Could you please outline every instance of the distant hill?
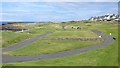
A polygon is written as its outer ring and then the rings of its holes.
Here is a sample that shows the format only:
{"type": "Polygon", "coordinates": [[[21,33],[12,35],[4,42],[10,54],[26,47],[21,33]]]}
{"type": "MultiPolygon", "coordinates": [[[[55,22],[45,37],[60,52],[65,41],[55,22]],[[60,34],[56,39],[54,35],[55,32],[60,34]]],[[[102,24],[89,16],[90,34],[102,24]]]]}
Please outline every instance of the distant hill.
{"type": "Polygon", "coordinates": [[[3,24],[9,24],[20,23],[35,23],[33,22],[0,22],[1,26],[3,24]]]}

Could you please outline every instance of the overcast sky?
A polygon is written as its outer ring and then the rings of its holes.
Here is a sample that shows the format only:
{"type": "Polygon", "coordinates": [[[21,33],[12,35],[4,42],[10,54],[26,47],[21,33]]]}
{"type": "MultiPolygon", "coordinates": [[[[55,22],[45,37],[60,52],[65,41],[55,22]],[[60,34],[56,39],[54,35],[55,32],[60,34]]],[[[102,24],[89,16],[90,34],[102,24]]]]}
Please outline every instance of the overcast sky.
{"type": "MultiPolygon", "coordinates": [[[[117,14],[118,10],[118,4],[117,2],[119,0],[109,0],[110,1],[112,2],[110,2],[98,2],[102,0],[90,0],[93,1],[99,1],[97,2],[4,2],[0,3],[0,6],[2,6],[2,11],[0,11],[0,15],[2,15],[2,19],[0,19],[0,21],[33,21],[31,22],[36,21],[64,21],[77,20],[81,20],[90,18],[92,16],[96,16],[108,14],[117,14]],[[117,1],[115,2],[113,2],[111,1],[117,1]]],[[[50,1],[56,1],[54,0],[49,0],[50,1]]],[[[79,0],[73,0],[76,1],[81,1],[79,0]]],[[[32,0],[35,1],[39,1],[37,0],[32,0]]],[[[5,0],[3,1],[7,1],[9,0],[5,0]]],[[[18,0],[14,0],[12,1],[16,1],[18,0]]],[[[48,1],[48,0],[44,0],[44,1],[48,1]]],[[[106,0],[103,1],[109,1],[107,0],[106,0]]],[[[62,0],[57,0],[60,1],[62,0]]],[[[88,0],[83,0],[86,1],[88,0]]],[[[19,0],[21,1],[23,0],[19,0]]]]}

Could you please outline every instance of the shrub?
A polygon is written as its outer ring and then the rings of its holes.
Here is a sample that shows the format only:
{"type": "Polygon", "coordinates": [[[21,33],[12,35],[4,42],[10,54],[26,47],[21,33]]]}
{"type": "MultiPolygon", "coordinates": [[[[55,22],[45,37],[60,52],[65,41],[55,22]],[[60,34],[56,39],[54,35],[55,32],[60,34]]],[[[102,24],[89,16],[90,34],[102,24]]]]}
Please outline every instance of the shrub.
{"type": "Polygon", "coordinates": [[[92,23],[92,21],[86,20],[87,21],[82,21],[85,23],[92,23]]]}

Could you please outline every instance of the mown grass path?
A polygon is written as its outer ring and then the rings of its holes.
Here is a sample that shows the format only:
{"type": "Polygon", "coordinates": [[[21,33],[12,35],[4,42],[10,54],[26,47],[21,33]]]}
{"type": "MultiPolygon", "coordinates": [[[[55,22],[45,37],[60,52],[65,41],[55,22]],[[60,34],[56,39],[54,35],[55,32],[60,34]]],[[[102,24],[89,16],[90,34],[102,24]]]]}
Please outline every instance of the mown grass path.
{"type": "Polygon", "coordinates": [[[46,36],[51,33],[53,32],[48,32],[46,33],[45,33],[41,35],[36,36],[32,38],[30,38],[21,42],[20,42],[16,44],[14,44],[8,47],[2,49],[2,52],[12,51],[22,47],[30,43],[42,38],[46,36]]]}
{"type": "Polygon", "coordinates": [[[70,50],[71,51],[66,51],[54,53],[42,55],[32,56],[13,56],[3,55],[2,58],[3,56],[2,61],[4,63],[17,62],[22,62],[29,61],[38,60],[47,59],[56,58],[60,58],[66,56],[68,56],[81,53],[81,52],[85,52],[91,50],[98,49],[96,48],[101,48],[105,46],[106,46],[114,41],[112,37],[108,36],[101,32],[96,30],[91,30],[98,35],[101,35],[104,40],[103,43],[96,45],[86,47],[78,49],[70,50]]]}

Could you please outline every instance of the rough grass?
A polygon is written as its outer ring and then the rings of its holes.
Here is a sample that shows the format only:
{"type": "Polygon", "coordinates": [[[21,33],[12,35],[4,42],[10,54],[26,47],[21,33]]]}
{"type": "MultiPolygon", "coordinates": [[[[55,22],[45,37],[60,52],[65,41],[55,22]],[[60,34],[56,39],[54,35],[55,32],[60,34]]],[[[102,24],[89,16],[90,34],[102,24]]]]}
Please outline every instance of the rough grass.
{"type": "Polygon", "coordinates": [[[13,44],[17,43],[21,41],[29,38],[32,37],[42,34],[44,34],[46,32],[55,31],[51,28],[48,29],[44,28],[34,28],[27,31],[21,32],[19,32],[5,31],[2,31],[2,45],[3,49],[5,47],[7,47],[13,44]]]}
{"type": "Polygon", "coordinates": [[[86,52],[85,52],[78,54],[74,55],[61,58],[52,59],[44,60],[31,61],[27,62],[23,62],[19,63],[20,62],[4,64],[4,66],[118,66],[118,27],[112,23],[101,23],[97,22],[99,23],[95,22],[97,23],[92,23],[88,24],[92,26],[86,26],[88,25],[81,23],[83,24],[79,23],[67,23],[67,25],[78,25],[83,27],[84,29],[82,30],[90,30],[95,29],[99,30],[108,35],[109,35],[110,31],[112,33],[112,37],[115,37],[116,38],[115,42],[103,48],[98,49],[86,52]]]}
{"type": "Polygon", "coordinates": [[[111,44],[110,45],[100,49],[98,49],[91,51],[85,52],[71,56],[63,57],[65,58],[60,58],[45,60],[29,61],[30,62],[13,63],[4,64],[6,67],[6,65],[11,66],[117,66],[118,64],[118,55],[117,51],[118,49],[117,42],[111,44]]]}
{"type": "Polygon", "coordinates": [[[97,35],[89,31],[74,31],[76,32],[72,31],[58,31],[60,32],[56,32],[44,38],[34,42],[26,46],[16,50],[15,51],[7,52],[4,54],[15,55],[20,55],[18,56],[23,55],[32,55],[45,54],[57,52],[69,50],[74,49],[85,47],[87,46],[99,44],[101,42],[89,41],[77,41],[73,40],[75,41],[71,40],[72,41],[68,40],[53,40],[53,38],[63,37],[67,38],[66,37],[68,38],[71,37],[75,38],[73,37],[88,37],[86,38],[91,37],[91,38],[95,37],[99,37],[97,35]]]}
{"type": "Polygon", "coordinates": [[[94,33],[90,31],[86,30],[87,31],[82,30],[76,31],[77,30],[73,30],[71,31],[68,30],[64,31],[57,31],[49,36],[52,36],[50,37],[61,38],[99,38],[97,37],[99,36],[94,33]]]}
{"type": "Polygon", "coordinates": [[[2,47],[6,47],[10,45],[18,42],[28,38],[32,36],[32,35],[24,33],[16,32],[6,31],[2,31],[2,47]]]}
{"type": "Polygon", "coordinates": [[[0,29],[0,49],[2,46],[2,31],[0,29]]]}

